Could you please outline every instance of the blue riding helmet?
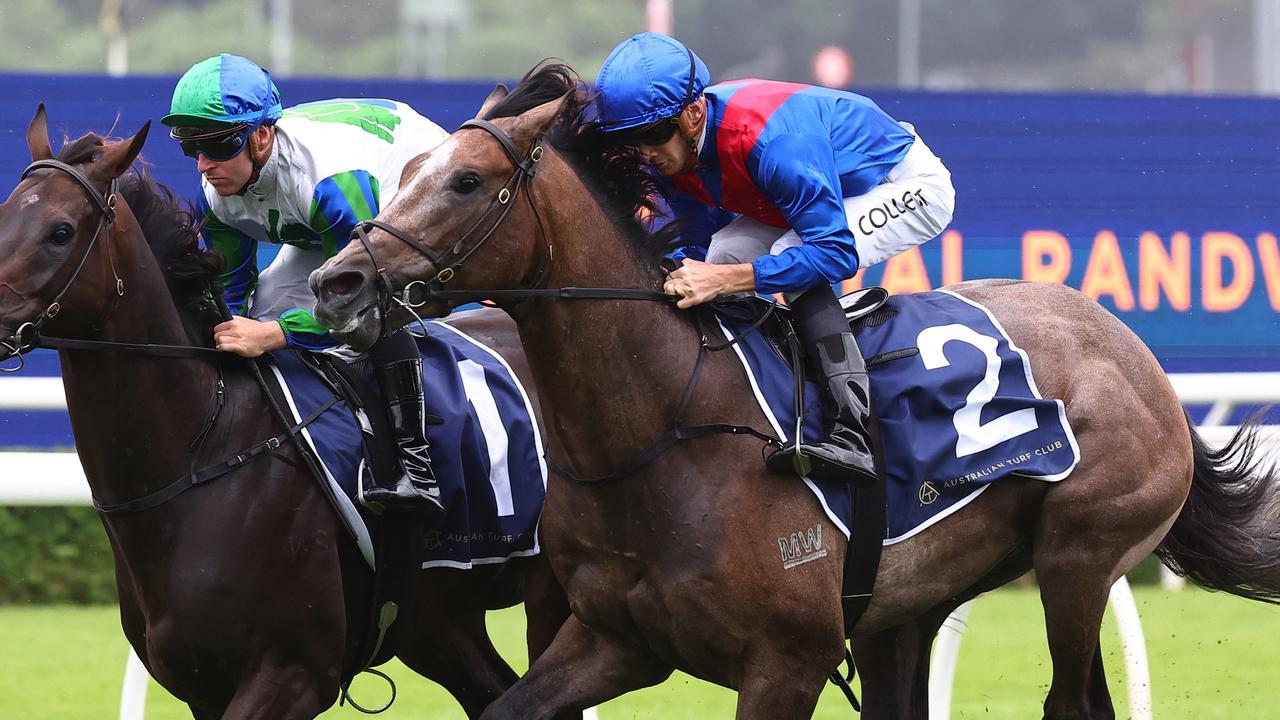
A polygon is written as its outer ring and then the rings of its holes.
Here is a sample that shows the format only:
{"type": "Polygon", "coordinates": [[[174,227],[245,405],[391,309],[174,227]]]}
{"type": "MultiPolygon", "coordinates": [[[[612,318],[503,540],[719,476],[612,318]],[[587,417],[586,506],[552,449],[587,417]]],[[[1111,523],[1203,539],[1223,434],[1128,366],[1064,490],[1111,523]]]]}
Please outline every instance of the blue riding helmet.
{"type": "Polygon", "coordinates": [[[710,81],[710,74],[703,61],[679,40],[659,33],[646,32],[635,35],[619,44],[606,59],[596,80],[596,123],[605,132],[615,132],[641,127],[673,116],[699,97],[710,81]]]}

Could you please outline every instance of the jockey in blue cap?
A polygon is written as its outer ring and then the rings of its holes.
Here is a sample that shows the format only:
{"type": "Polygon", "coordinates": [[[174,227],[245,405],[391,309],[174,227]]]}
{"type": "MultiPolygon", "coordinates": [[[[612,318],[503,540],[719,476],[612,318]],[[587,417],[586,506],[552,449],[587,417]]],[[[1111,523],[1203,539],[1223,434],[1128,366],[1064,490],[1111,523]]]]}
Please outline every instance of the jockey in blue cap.
{"type": "Polygon", "coordinates": [[[868,484],[877,482],[866,427],[870,403],[865,364],[831,285],[853,276],[859,269],[884,260],[940,234],[952,217],[955,195],[948,171],[908,124],[896,122],[870,100],[855,94],[807,85],[753,79],[710,85],[710,74],[698,56],[676,39],[657,33],[640,33],[619,44],[604,62],[595,85],[598,128],[637,149],[670,184],[668,199],[681,222],[683,246],[669,257],[682,264],[666,277],[665,291],[682,297],[678,305],[684,309],[726,295],[747,292],[784,293],[795,315],[801,339],[821,370],[820,395],[830,432],[825,441],[777,451],[767,460],[771,468],[868,484]],[[740,215],[727,225],[710,219],[718,209],[740,215]]]}
{"type": "MultiPolygon", "coordinates": [[[[307,282],[309,274],[346,245],[356,224],[372,218],[397,193],[404,165],[440,142],[448,134],[408,106],[391,100],[328,100],[285,109],[268,72],[246,58],[224,53],[195,64],[176,84],[169,113],[162,121],[203,176],[197,203],[203,212],[202,241],[221,255],[227,268],[221,279],[225,299],[234,317],[214,327],[216,348],[249,357],[287,347],[319,350],[336,344],[311,313],[315,301],[307,282]],[[259,274],[255,252],[259,241],[283,245],[270,266],[259,274]]],[[[388,407],[404,473],[397,478],[374,478],[386,484],[362,489],[360,498],[367,506],[400,508],[437,520],[444,511],[428,453],[421,358],[410,333],[400,329],[375,344],[369,354],[388,407]]]]}

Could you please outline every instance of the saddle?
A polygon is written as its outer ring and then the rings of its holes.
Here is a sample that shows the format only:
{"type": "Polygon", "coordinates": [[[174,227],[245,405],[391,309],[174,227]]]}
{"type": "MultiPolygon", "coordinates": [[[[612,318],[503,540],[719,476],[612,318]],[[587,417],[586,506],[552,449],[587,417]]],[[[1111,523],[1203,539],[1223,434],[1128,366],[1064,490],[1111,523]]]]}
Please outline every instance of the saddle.
{"type": "MultiPolygon", "coordinates": [[[[804,357],[803,347],[799,344],[793,345],[789,339],[794,335],[792,328],[792,310],[786,306],[755,294],[717,300],[711,304],[716,314],[739,325],[755,328],[767,339],[780,358],[796,371],[795,359],[804,357]]],[[[884,307],[890,295],[883,288],[873,286],[848,293],[838,299],[855,335],[862,327],[881,325],[897,313],[893,309],[884,307]]],[[[808,363],[800,363],[805,380],[815,380],[813,370],[808,363]]],[[[866,358],[868,367],[884,358],[866,358]]]]}

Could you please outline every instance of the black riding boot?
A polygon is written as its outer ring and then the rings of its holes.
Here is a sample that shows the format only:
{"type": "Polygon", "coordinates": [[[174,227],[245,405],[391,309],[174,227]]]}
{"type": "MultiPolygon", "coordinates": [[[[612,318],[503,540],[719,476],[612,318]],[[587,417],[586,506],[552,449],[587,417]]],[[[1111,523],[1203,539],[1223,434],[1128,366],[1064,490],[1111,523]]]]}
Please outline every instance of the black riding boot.
{"type": "Polygon", "coordinates": [[[820,478],[841,479],[860,486],[874,485],[877,481],[867,424],[869,420],[869,388],[865,363],[833,292],[828,287],[808,291],[793,301],[800,337],[817,366],[819,377],[817,384],[825,422],[830,429],[827,438],[814,444],[801,444],[798,453],[794,444],[771,455],[766,462],[770,470],[795,473],[820,478]]]}
{"type": "Polygon", "coordinates": [[[389,416],[397,445],[400,450],[400,462],[403,472],[390,487],[376,486],[366,489],[363,496],[365,502],[437,518],[443,513],[440,487],[435,477],[428,452],[429,444],[425,437],[425,414],[421,358],[397,360],[375,368],[376,376],[387,402],[389,416]]]}

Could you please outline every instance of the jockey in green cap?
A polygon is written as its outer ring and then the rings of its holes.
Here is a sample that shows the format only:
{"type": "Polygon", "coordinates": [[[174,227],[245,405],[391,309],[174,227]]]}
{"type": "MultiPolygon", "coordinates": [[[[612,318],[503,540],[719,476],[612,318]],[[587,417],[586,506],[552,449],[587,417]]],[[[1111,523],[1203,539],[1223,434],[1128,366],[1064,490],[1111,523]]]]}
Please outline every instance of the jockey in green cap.
{"type": "MultiPolygon", "coordinates": [[[[310,273],[345,246],[357,224],[373,218],[398,190],[403,166],[447,137],[445,131],[401,102],[373,99],[321,101],[283,109],[279,93],[268,72],[246,58],[223,53],[195,64],[176,84],[169,113],[162,121],[203,176],[197,203],[204,216],[202,240],[224,258],[226,271],[221,279],[227,304],[235,317],[214,327],[216,348],[248,357],[287,347],[319,350],[336,344],[311,313],[315,300],[306,282],[310,273]],[[259,274],[256,249],[260,241],[283,245],[273,263],[259,274]]],[[[421,360],[414,338],[402,328],[377,343],[369,353],[384,395],[401,455],[402,475],[383,487],[362,488],[360,500],[368,505],[405,509],[438,521],[444,510],[428,453],[421,360]]]]}

